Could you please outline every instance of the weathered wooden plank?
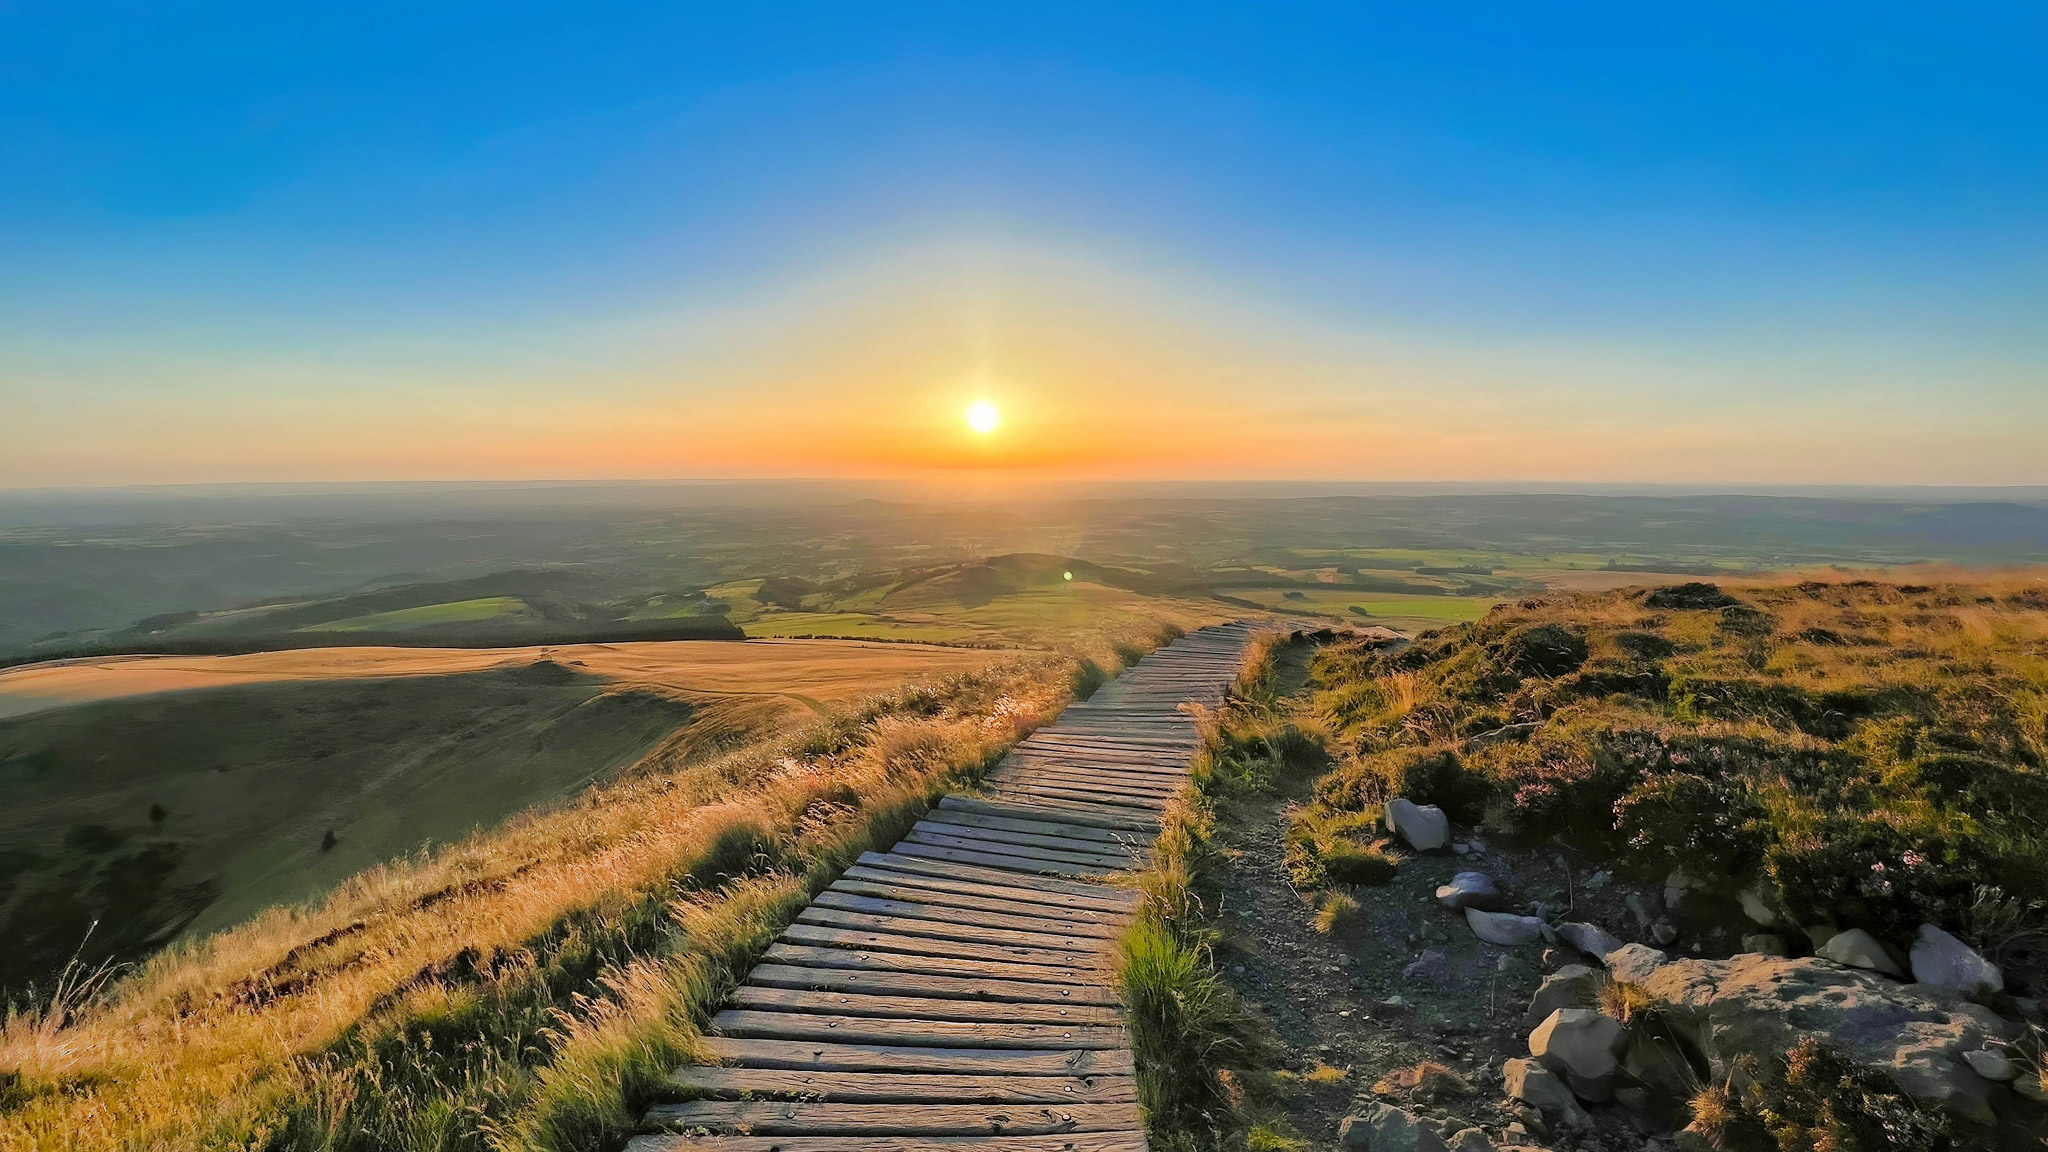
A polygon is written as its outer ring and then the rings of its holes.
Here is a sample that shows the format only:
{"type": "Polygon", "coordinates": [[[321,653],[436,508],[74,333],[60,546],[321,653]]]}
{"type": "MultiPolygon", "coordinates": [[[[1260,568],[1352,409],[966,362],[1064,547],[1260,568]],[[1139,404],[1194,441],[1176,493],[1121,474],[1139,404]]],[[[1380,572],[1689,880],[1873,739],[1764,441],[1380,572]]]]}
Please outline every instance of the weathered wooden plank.
{"type": "MultiPolygon", "coordinates": [[[[673,1071],[668,1082],[675,1090],[703,1098],[764,1097],[788,1096],[829,1102],[868,1103],[907,1102],[1128,1103],[1137,1100],[1134,1078],[1117,1076],[1014,1076],[827,1072],[711,1066],[686,1066],[673,1071]]],[[[648,1113],[650,1122],[661,1124],[660,1105],[648,1113]]]]}
{"type": "Polygon", "coordinates": [[[906,835],[905,842],[1017,857],[1034,862],[1066,863],[1084,867],[1085,874],[1130,869],[1139,863],[1130,853],[1106,851],[1074,851],[965,834],[952,834],[919,824],[906,835]]]}
{"type": "Polygon", "coordinates": [[[766,1136],[905,1135],[909,1136],[1036,1135],[1087,1132],[1128,1131],[1141,1126],[1135,1104],[985,1104],[869,1104],[787,1101],[725,1101],[703,1100],[664,1106],[659,1111],[659,1122],[669,1127],[766,1136]]]}
{"type": "Polygon", "coordinates": [[[1126,859],[1147,854],[1146,847],[1109,840],[1068,837],[1056,834],[987,827],[972,823],[957,823],[940,813],[919,821],[916,827],[924,831],[1011,844],[1030,845],[1064,851],[1115,856],[1126,859]]]}
{"type": "Polygon", "coordinates": [[[812,901],[812,907],[880,916],[938,921],[949,925],[1107,938],[1119,931],[1116,922],[1107,917],[1090,920],[1024,915],[983,910],[984,905],[1015,907],[999,901],[973,901],[962,905],[963,896],[945,899],[941,893],[921,893],[913,889],[841,881],[821,893],[812,901]],[[889,898],[866,894],[857,889],[891,893],[889,898]],[[943,897],[938,900],[913,898],[918,895],[943,897]]]}
{"type": "Polygon", "coordinates": [[[1022,1024],[1077,1024],[1097,1027],[1122,1028],[1122,1014],[1116,1009],[1103,1006],[1055,1003],[1005,1003],[996,1011],[986,1002],[918,996],[882,995],[756,986],[750,983],[735,990],[727,1004],[731,1007],[767,1012],[797,1012],[818,1015],[855,1016],[915,1020],[999,1021],[1022,1024]]]}
{"type": "Polygon", "coordinates": [[[1108,946],[1109,937],[1097,934],[1079,935],[1036,929],[1022,931],[890,915],[877,915],[819,906],[815,903],[799,914],[798,923],[841,929],[1030,948],[1052,948],[1070,951],[1095,952],[1108,946]]]}
{"type": "MultiPolygon", "coordinates": [[[[891,854],[866,852],[858,859],[861,865],[904,871],[920,871],[947,878],[957,878],[1091,900],[1115,899],[1126,895],[1099,883],[1054,876],[1033,876],[1002,868],[991,868],[968,864],[942,864],[921,860],[911,860],[891,854]]],[[[1041,902],[1050,899],[1041,895],[1041,902]]]]}
{"type": "Polygon", "coordinates": [[[639,1135],[628,1141],[627,1152],[1147,1152],[1142,1131],[1068,1133],[1055,1135],[939,1136],[739,1136],[639,1135]]]}
{"type": "Polygon", "coordinates": [[[1157,820],[1148,816],[1107,812],[1088,806],[1052,807],[996,800],[986,797],[955,793],[942,798],[937,807],[946,813],[963,812],[996,816],[1091,825],[1115,832],[1133,832],[1152,837],[1157,835],[1157,820]]]}
{"type": "Polygon", "coordinates": [[[1087,967],[1070,968],[997,962],[938,955],[879,950],[856,950],[831,946],[814,946],[780,942],[769,945],[763,960],[802,967],[856,969],[938,976],[980,977],[1036,983],[1089,985],[1103,981],[1103,973],[1087,967]]]}
{"type": "Polygon", "coordinates": [[[1112,990],[1101,984],[1068,984],[984,976],[951,976],[846,967],[827,968],[773,962],[757,965],[747,977],[750,986],[831,992],[957,999],[979,1006],[984,1013],[994,1006],[1030,1004],[1059,1004],[1081,1006],[1114,1006],[1118,1002],[1112,990]]]}
{"type": "Polygon", "coordinates": [[[1155,815],[1165,807],[1165,801],[1143,797],[1121,796],[1062,788],[1040,783],[1016,783],[999,782],[991,789],[997,798],[1014,798],[1024,802],[1031,802],[1050,799],[1085,804],[1135,812],[1149,812],[1155,815]]]}
{"type": "Polygon", "coordinates": [[[1060,969],[1089,969],[1099,964],[1097,952],[1041,947],[978,943],[866,930],[853,930],[824,927],[798,922],[787,927],[778,939],[793,945],[956,958],[1060,969]]]}
{"type": "Polygon", "coordinates": [[[1055,916],[1084,911],[1098,916],[1121,917],[1128,914],[1131,902],[1121,899],[1124,891],[1104,885],[1095,885],[1100,894],[1084,895],[1035,889],[1028,887],[1036,878],[1007,872],[993,873],[1004,878],[1001,882],[984,879],[978,870],[924,861],[890,858],[888,866],[856,865],[847,869],[843,876],[855,882],[907,886],[938,892],[995,897],[1016,902],[1018,915],[1050,914],[1055,916]],[[933,871],[923,871],[906,866],[910,863],[931,865],[933,871]]]}
{"type": "Polygon", "coordinates": [[[738,1038],[795,1040],[864,1045],[901,1045],[926,1047],[992,1049],[1119,1049],[1129,1044],[1122,1026],[997,1021],[922,1020],[842,1015],[820,1015],[741,1008],[719,1011],[711,1023],[719,1035],[738,1038]]]}
{"type": "Polygon", "coordinates": [[[830,1044],[802,1041],[742,1039],[712,1036],[701,1041],[711,1057],[755,1067],[854,1071],[1013,1075],[1132,1075],[1135,1069],[1128,1050],[1063,1049],[1059,1050],[991,1049],[830,1044]]]}
{"type": "Polygon", "coordinates": [[[926,819],[942,819],[949,824],[1064,837],[1076,840],[1087,840],[1121,847],[1149,845],[1156,836],[1146,832],[1025,818],[990,815],[941,806],[926,819]]]}
{"type": "Polygon", "coordinates": [[[1104,791],[1113,795],[1138,795],[1164,798],[1178,793],[1186,786],[1186,779],[1170,782],[1157,778],[1135,778],[1112,773],[1077,770],[1050,770],[1034,767],[1001,769],[990,774],[989,779],[997,783],[1030,783],[1041,782],[1057,786],[1104,791]]]}
{"type": "Polygon", "coordinates": [[[1069,877],[1100,876],[1115,870],[1112,866],[1090,865],[910,842],[901,842],[890,851],[890,856],[919,858],[960,863],[1033,875],[1049,875],[1069,877]]]}

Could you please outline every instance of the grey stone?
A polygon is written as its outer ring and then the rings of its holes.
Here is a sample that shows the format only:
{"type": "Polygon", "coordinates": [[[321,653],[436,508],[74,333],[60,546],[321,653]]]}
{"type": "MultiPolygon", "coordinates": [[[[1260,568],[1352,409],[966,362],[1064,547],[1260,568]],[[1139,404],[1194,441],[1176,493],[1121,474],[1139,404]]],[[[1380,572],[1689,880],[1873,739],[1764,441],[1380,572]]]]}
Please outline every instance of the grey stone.
{"type": "Polygon", "coordinates": [[[1619,1021],[1589,1008],[1558,1008],[1529,1036],[1530,1053],[1543,1065],[1564,1078],[1577,1096],[1597,1103],[1611,1098],[1615,1076],[1627,1044],[1627,1032],[1619,1021]]]}
{"type": "Polygon", "coordinates": [[[1614,1098],[1616,1102],[1633,1112],[1640,1113],[1647,1112],[1649,1105],[1649,1094],[1645,1089],[1638,1087],[1625,1087],[1614,1090],[1614,1098]]]}
{"type": "Polygon", "coordinates": [[[1678,928],[1668,920],[1660,920],[1652,925],[1650,932],[1652,938],[1659,946],[1667,946],[1673,943],[1678,937],[1678,928]]]}
{"type": "Polygon", "coordinates": [[[1340,1123],[1339,1134],[1342,1145],[1353,1152],[1450,1152],[1442,1136],[1408,1112],[1380,1102],[1357,1115],[1345,1117],[1340,1123]]]}
{"type": "Polygon", "coordinates": [[[1670,873],[1665,882],[1663,891],[1665,907],[1673,911],[1681,909],[1688,894],[1700,886],[1699,881],[1680,868],[1670,873]]]}
{"type": "Polygon", "coordinates": [[[1863,929],[1849,929],[1833,936],[1816,954],[1822,958],[1850,967],[1872,971],[1903,979],[1905,974],[1889,955],[1877,939],[1863,929]]]}
{"type": "Polygon", "coordinates": [[[1398,798],[1387,803],[1385,811],[1389,828],[1419,852],[1443,848],[1449,840],[1449,820],[1441,809],[1435,806],[1420,806],[1405,798],[1398,798]]]}
{"type": "Polygon", "coordinates": [[[1647,930],[1657,917],[1658,911],[1654,903],[1641,892],[1631,891],[1625,895],[1624,902],[1640,929],[1647,930]]]}
{"type": "Polygon", "coordinates": [[[1977,1074],[1990,1081],[2003,1082],[2014,1080],[2018,1070],[2013,1061],[2001,1052],[1989,1049],[1980,1049],[1963,1053],[1963,1059],[1977,1074]]]}
{"type": "Polygon", "coordinates": [[[1709,1054],[1716,1079],[1732,1075],[1735,1061],[1746,1054],[1766,1058],[1780,1055],[1811,1034],[1859,1065],[1887,1072],[1910,1094],[1985,1123],[1992,1122],[1988,1082],[1968,1067],[1964,1054],[2012,1037],[2019,1027],[1955,993],[1923,984],[1901,985],[1867,970],[1844,967],[1815,958],[1787,959],[1745,953],[1724,961],[1685,959],[1662,965],[1643,983],[1645,991],[1662,1005],[1660,1016],[1694,1051],[1709,1054]]]}
{"type": "Polygon", "coordinates": [[[1591,1119],[1562,1079],[1534,1059],[1512,1058],[1503,1063],[1503,1075],[1507,1094],[1512,1098],[1530,1105],[1544,1113],[1559,1116],[1568,1126],[1585,1127],[1591,1123],[1591,1119]]]}
{"type": "Polygon", "coordinates": [[[1771,905],[1764,890],[1760,885],[1743,890],[1739,897],[1742,910],[1751,920],[1763,927],[1774,927],[1780,924],[1782,918],[1771,905]]]}
{"type": "Polygon", "coordinates": [[[1624,945],[1623,941],[1595,925],[1579,922],[1565,922],[1556,925],[1556,932],[1566,943],[1588,956],[1601,958],[1624,945]]]}
{"type": "Polygon", "coordinates": [[[1585,879],[1583,886],[1589,890],[1597,891],[1603,889],[1612,882],[1612,873],[1603,870],[1594,873],[1585,879]]]}
{"type": "Polygon", "coordinates": [[[1741,942],[1741,952],[1781,957],[1789,956],[1789,948],[1782,937],[1773,933],[1760,933],[1743,936],[1741,942]]]}
{"type": "Polygon", "coordinates": [[[1421,979],[1439,987],[1448,986],[1452,977],[1450,961],[1446,953],[1439,949],[1427,949],[1403,968],[1403,977],[1410,979],[1421,979]]]}
{"type": "Polygon", "coordinates": [[[1607,979],[1604,974],[1584,965],[1568,965],[1545,977],[1533,996],[1524,1017],[1523,1028],[1525,1032],[1532,1031],[1560,1007],[1591,1007],[1597,1003],[1601,986],[1607,979]]]}
{"type": "Polygon", "coordinates": [[[1641,983],[1658,967],[1666,963],[1668,958],[1664,952],[1639,943],[1630,943],[1605,955],[1603,961],[1614,980],[1632,983],[1641,983]]]}
{"type": "Polygon", "coordinates": [[[1476,1127],[1465,1127],[1448,1137],[1449,1152],[1496,1152],[1496,1146],[1484,1130],[1476,1127]]]}
{"type": "Polygon", "coordinates": [[[1454,909],[1477,908],[1483,911],[1497,912],[1507,909],[1508,902],[1489,875],[1470,871],[1456,873],[1448,883],[1435,889],[1435,897],[1444,906],[1454,909]]]}
{"type": "Polygon", "coordinates": [[[1482,940],[1496,945],[1511,946],[1518,945],[1541,935],[1544,921],[1534,917],[1484,911],[1474,908],[1466,908],[1465,913],[1468,924],[1475,935],[1482,940]]]}
{"type": "Polygon", "coordinates": [[[1913,976],[1916,981],[1972,996],[1981,996],[2002,991],[2005,984],[1999,968],[1956,937],[1931,924],[1922,924],[1910,954],[1910,962],[1913,976]]]}

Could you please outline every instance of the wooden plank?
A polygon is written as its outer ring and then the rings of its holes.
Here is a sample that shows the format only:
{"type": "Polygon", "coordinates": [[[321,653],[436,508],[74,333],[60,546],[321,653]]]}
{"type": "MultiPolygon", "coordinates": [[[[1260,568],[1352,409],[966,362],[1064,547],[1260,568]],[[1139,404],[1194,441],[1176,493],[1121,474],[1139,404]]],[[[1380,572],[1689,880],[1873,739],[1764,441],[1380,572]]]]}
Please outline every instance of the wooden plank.
{"type": "Polygon", "coordinates": [[[853,968],[823,968],[773,962],[757,965],[747,977],[749,986],[890,996],[894,995],[962,1000],[980,1006],[985,1013],[996,1006],[1031,1004],[1061,1004],[1081,1006],[1116,1006],[1117,1000],[1112,989],[1100,984],[1079,985],[984,976],[951,976],[853,968]]]}
{"type": "Polygon", "coordinates": [[[725,1101],[703,1100],[665,1106],[659,1110],[659,1122],[669,1127],[764,1136],[885,1136],[1041,1135],[1086,1132],[1129,1131],[1141,1127],[1135,1104],[996,1104],[974,1103],[942,1104],[868,1104],[790,1101],[725,1101]]]}
{"type": "Polygon", "coordinates": [[[755,1067],[852,1071],[1011,1075],[1134,1075],[1133,1061],[1128,1050],[1065,1049],[1061,1050],[981,1049],[897,1046],[849,1045],[793,1041],[744,1039],[711,1036],[703,1039],[704,1050],[713,1058],[755,1067]]]}
{"type": "Polygon", "coordinates": [[[1015,798],[1024,802],[1055,800],[1086,805],[1094,805],[1132,812],[1148,812],[1155,815],[1165,807],[1164,801],[1135,797],[1120,797],[1099,793],[1060,788],[1045,784],[1035,783],[1012,784],[1006,782],[995,785],[992,793],[998,798],[1015,798]]]}
{"type": "Polygon", "coordinates": [[[934,900],[913,897],[943,895],[896,887],[855,883],[851,885],[841,881],[813,899],[812,907],[890,917],[931,920],[953,925],[1105,938],[1114,936],[1119,930],[1117,923],[1106,917],[1089,920],[1034,916],[982,910],[982,905],[1008,906],[999,901],[975,901],[965,904],[952,902],[971,899],[963,897],[934,900]],[[866,889],[893,894],[886,898],[862,893],[853,889],[866,889]]]}
{"type": "Polygon", "coordinates": [[[1104,1006],[1052,1003],[1007,1003],[996,1008],[984,1002],[919,996],[881,995],[765,987],[748,984],[736,989],[727,1003],[732,1007],[767,1012],[797,1012],[818,1015],[854,1016],[917,1020],[1000,1021],[1024,1024],[1077,1024],[1097,1027],[1122,1028],[1122,1015],[1118,1010],[1104,1006]]]}
{"type": "Polygon", "coordinates": [[[1065,968],[964,959],[956,957],[877,950],[853,950],[837,947],[821,947],[780,942],[770,945],[763,956],[765,961],[802,967],[856,969],[879,972],[896,972],[922,975],[996,979],[1048,984],[1093,985],[1104,981],[1103,973],[1089,968],[1065,968]]]}
{"type": "Polygon", "coordinates": [[[1153,834],[1135,830],[1115,829],[1072,823],[984,814],[941,805],[925,819],[939,818],[950,824],[1058,836],[1121,846],[1145,846],[1157,837],[1153,834]]]}
{"type": "Polygon", "coordinates": [[[955,793],[942,798],[936,808],[949,813],[962,812],[991,816],[1088,825],[1118,832],[1136,832],[1149,837],[1157,834],[1157,821],[1141,816],[1104,812],[1088,808],[1076,809],[1052,808],[1019,803],[998,801],[987,798],[955,793]]]}
{"type": "Polygon", "coordinates": [[[866,930],[850,930],[810,925],[799,922],[786,928],[778,939],[792,945],[955,958],[1059,969],[1087,970],[1098,965],[1099,957],[1095,952],[1042,947],[976,943],[866,930]]]}
{"type": "Polygon", "coordinates": [[[1007,768],[991,773],[988,779],[997,783],[1043,782],[1057,786],[1099,790],[1115,795],[1134,795],[1164,798],[1177,794],[1185,788],[1187,782],[1185,778],[1171,782],[1160,782],[1155,778],[1140,779],[1111,773],[1076,770],[1053,771],[1034,767],[1007,768]]]}
{"type": "Polygon", "coordinates": [[[815,903],[799,914],[798,923],[855,931],[880,932],[898,935],[1032,948],[1049,948],[1092,953],[1107,947],[1111,937],[1100,934],[1079,935],[1036,929],[1023,931],[900,916],[878,915],[819,906],[815,903]]]}
{"type": "Polygon", "coordinates": [[[747,1009],[727,1009],[716,1013],[711,1024],[719,1035],[737,1038],[816,1041],[845,1044],[990,1049],[1118,1049],[1126,1047],[1129,1041],[1122,1027],[1063,1023],[1015,1023],[1008,1021],[921,1020],[842,1015],[821,1015],[747,1009]]]}
{"type": "Polygon", "coordinates": [[[886,880],[855,877],[849,872],[827,890],[853,895],[962,909],[975,909],[1028,920],[1077,922],[1113,926],[1122,922],[1127,912],[1123,907],[1076,901],[1070,905],[1030,903],[1017,899],[1015,889],[966,881],[944,881],[939,878],[866,869],[861,870],[868,876],[888,876],[886,880]]]}
{"type": "Polygon", "coordinates": [[[953,862],[1032,875],[1049,875],[1069,877],[1100,876],[1115,870],[1111,866],[1078,864],[1061,861],[902,841],[891,850],[890,856],[953,862]]]}
{"type": "MultiPolygon", "coordinates": [[[[1137,1100],[1134,1078],[1099,1076],[989,1076],[831,1072],[686,1065],[672,1073],[667,1083],[676,1090],[705,1098],[790,1096],[829,1102],[1019,1102],[1128,1103],[1137,1100]]],[[[660,1123],[660,1106],[649,1112],[649,1121],[660,1123]]]]}
{"type": "Polygon", "coordinates": [[[931,832],[990,840],[1005,843],[1023,844],[1074,852],[1112,855],[1127,858],[1148,853],[1148,847],[1111,840],[1068,837],[1057,834],[988,827],[972,823],[956,823],[944,813],[936,813],[919,821],[916,827],[931,832]]]}
{"type": "Polygon", "coordinates": [[[942,1136],[736,1136],[638,1135],[629,1140],[626,1152],[1148,1152],[1142,1131],[1072,1133],[1054,1135],[942,1136]]]}
{"type": "Polygon", "coordinates": [[[1073,851],[972,835],[953,834],[918,825],[905,836],[905,843],[929,845],[1016,857],[1033,862],[1070,864],[1082,867],[1085,874],[1134,868],[1140,862],[1130,853],[1106,851],[1073,851]]]}
{"type": "MultiPolygon", "coordinates": [[[[1098,883],[1051,876],[1031,876],[1000,868],[986,868],[973,865],[946,865],[875,852],[866,852],[858,859],[861,865],[904,871],[920,871],[946,878],[958,878],[1096,901],[1126,898],[1126,894],[1098,883]]],[[[1051,897],[1040,895],[1040,902],[1049,902],[1051,897]]],[[[1123,901],[1127,904],[1136,898],[1130,896],[1123,901]]]]}
{"type": "Polygon", "coordinates": [[[1101,893],[1092,896],[1032,889],[1027,886],[1036,878],[1009,873],[995,873],[1005,878],[999,883],[981,879],[976,870],[935,865],[937,875],[907,867],[903,857],[890,860],[888,867],[850,866],[842,876],[855,882],[913,887],[937,892],[1014,901],[1019,915],[1085,913],[1116,918],[1127,915],[1132,904],[1120,898],[1124,891],[1104,885],[1094,885],[1101,893]],[[963,874],[957,879],[950,874],[956,871],[963,874]]]}

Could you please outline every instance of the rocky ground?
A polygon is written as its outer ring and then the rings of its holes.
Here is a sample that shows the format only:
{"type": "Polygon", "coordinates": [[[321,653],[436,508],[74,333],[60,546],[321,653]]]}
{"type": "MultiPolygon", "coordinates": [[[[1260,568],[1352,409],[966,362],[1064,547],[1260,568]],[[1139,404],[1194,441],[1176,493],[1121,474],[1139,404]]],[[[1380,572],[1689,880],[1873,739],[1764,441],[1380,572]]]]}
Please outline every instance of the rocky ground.
{"type": "Polygon", "coordinates": [[[1628,926],[1630,900],[1643,905],[1643,894],[1597,879],[1587,866],[1555,852],[1507,853],[1466,834],[1457,841],[1472,851],[1409,854],[1386,886],[1345,889],[1359,908],[1324,928],[1317,926],[1317,894],[1296,892],[1285,867],[1283,837],[1289,813],[1300,798],[1283,795],[1230,800],[1220,807],[1219,841],[1231,857],[1216,961],[1227,980],[1267,1018],[1287,1052],[1282,1090],[1290,1123],[1316,1148],[1339,1148],[1342,1121],[1386,1102],[1412,1112],[1449,1137],[1476,1126],[1499,1148],[1521,1144],[1587,1152],[1660,1147],[1625,1110],[1608,1109],[1583,1131],[1548,1123],[1539,1111],[1508,1099],[1502,1090],[1504,1062],[1529,1055],[1527,1008],[1545,973],[1579,958],[1538,936],[1514,947],[1489,944],[1475,937],[1463,914],[1440,905],[1434,892],[1458,872],[1478,869],[1491,874],[1519,908],[1628,926]]]}

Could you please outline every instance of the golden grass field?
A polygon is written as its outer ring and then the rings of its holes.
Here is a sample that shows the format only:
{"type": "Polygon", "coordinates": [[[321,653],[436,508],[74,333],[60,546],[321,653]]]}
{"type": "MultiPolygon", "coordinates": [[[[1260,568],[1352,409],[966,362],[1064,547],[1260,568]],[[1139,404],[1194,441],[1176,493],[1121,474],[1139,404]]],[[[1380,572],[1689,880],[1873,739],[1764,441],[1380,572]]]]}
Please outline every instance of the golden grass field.
{"type": "Polygon", "coordinates": [[[430,676],[525,667],[546,659],[631,687],[666,689],[695,697],[771,696],[797,703],[836,704],[921,675],[942,675],[986,666],[1001,653],[978,649],[858,641],[761,639],[743,641],[707,640],[561,645],[487,649],[372,647],[319,648],[213,656],[112,656],[55,662],[0,671],[0,719],[73,704],[142,695],[268,683],[430,676]]]}

